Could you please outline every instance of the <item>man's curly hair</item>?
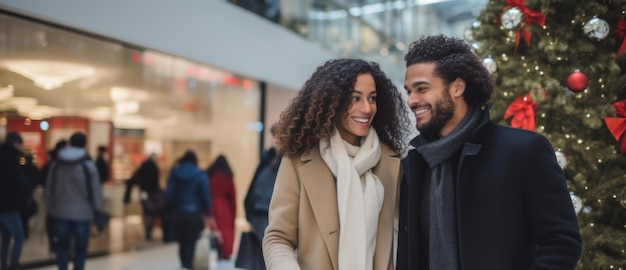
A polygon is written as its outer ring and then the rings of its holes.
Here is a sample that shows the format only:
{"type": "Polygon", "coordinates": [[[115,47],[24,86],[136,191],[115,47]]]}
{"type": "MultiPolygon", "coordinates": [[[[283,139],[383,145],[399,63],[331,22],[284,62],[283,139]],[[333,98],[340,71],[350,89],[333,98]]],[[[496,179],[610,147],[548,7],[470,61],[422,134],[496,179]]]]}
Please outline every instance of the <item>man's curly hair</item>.
{"type": "Polygon", "coordinates": [[[277,150],[288,157],[296,157],[301,155],[307,150],[317,146],[320,140],[330,138],[334,128],[340,124],[340,118],[348,109],[358,74],[368,73],[373,76],[376,86],[377,96],[376,100],[377,112],[372,121],[372,125],[376,131],[380,141],[399,153],[404,150],[405,140],[409,128],[408,112],[400,92],[380,68],[378,64],[358,59],[349,59],[344,58],[330,60],[317,68],[291,103],[281,114],[276,130],[277,150]]]}
{"type": "Polygon", "coordinates": [[[409,52],[405,55],[406,67],[419,63],[428,63],[432,62],[436,63],[435,74],[443,79],[446,84],[449,84],[458,78],[463,79],[466,83],[466,89],[464,93],[464,99],[468,104],[482,106],[488,102],[494,90],[494,80],[492,75],[482,64],[482,62],[474,52],[472,48],[468,43],[461,39],[442,35],[435,35],[431,36],[423,36],[409,45],[409,52]]]}

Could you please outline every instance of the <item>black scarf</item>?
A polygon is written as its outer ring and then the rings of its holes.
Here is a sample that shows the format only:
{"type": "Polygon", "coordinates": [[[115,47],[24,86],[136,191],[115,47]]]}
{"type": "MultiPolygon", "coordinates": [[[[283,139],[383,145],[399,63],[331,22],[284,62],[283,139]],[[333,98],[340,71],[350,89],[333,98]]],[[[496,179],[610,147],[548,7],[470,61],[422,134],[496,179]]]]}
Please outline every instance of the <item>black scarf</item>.
{"type": "Polygon", "coordinates": [[[429,224],[420,225],[427,230],[430,269],[459,269],[458,239],[457,232],[456,209],[456,178],[453,157],[463,146],[481,120],[482,110],[478,107],[470,107],[465,117],[451,133],[444,137],[430,142],[421,135],[416,150],[421,154],[430,167],[430,175],[425,175],[425,192],[429,195],[423,197],[427,201],[425,205],[429,205],[427,219],[429,224]]]}

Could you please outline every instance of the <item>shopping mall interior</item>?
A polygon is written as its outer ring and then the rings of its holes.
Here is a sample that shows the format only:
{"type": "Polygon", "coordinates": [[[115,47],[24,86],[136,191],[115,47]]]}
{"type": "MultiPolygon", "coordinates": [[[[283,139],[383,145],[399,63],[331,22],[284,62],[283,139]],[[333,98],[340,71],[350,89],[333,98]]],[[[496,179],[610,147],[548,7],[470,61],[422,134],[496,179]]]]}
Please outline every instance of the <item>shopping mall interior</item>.
{"type": "MultiPolygon", "coordinates": [[[[60,140],[77,131],[88,134],[88,152],[94,157],[99,146],[107,146],[106,158],[110,163],[110,177],[104,185],[103,208],[113,216],[106,231],[92,234],[89,250],[91,257],[164,245],[159,241],[147,241],[143,238],[139,191],[133,190],[131,204],[121,202],[126,182],[148,154],[157,154],[162,187],[175,161],[189,148],[198,154],[200,168],[206,169],[219,154],[226,156],[233,170],[237,197],[237,231],[247,230],[242,203],[262,151],[271,146],[269,129],[317,65],[335,57],[357,57],[379,62],[386,73],[401,87],[404,75],[403,54],[411,41],[420,35],[438,33],[462,37],[465,29],[471,26],[486,0],[413,0],[409,1],[351,0],[306,0],[238,1],[196,0],[183,2],[153,1],[80,1],[0,0],[0,139],[10,132],[19,131],[28,150],[39,168],[48,160],[47,152],[60,140]]],[[[52,265],[55,257],[48,249],[45,227],[45,207],[40,186],[34,195],[39,206],[36,215],[29,220],[30,233],[21,260],[25,267],[34,268],[52,265]]]]}

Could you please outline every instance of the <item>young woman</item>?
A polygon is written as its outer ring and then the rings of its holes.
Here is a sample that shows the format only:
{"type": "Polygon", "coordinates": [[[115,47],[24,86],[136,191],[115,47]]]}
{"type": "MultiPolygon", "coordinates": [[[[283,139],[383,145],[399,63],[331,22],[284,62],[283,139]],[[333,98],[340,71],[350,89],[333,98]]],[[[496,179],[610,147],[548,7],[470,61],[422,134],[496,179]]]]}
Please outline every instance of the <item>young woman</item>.
{"type": "Polygon", "coordinates": [[[263,243],[264,255],[268,269],[377,269],[393,269],[394,229],[394,220],[397,214],[397,199],[401,173],[400,159],[408,126],[408,114],[400,93],[376,63],[355,59],[334,59],[317,68],[298,95],[282,114],[276,130],[277,147],[284,156],[277,177],[269,212],[269,223],[263,243]]]}
{"type": "Polygon", "coordinates": [[[220,246],[220,259],[230,259],[233,251],[236,211],[236,192],[234,182],[234,176],[228,161],[224,155],[219,155],[206,171],[209,178],[212,202],[211,203],[211,215],[215,224],[215,233],[219,235],[218,239],[220,246]]]}

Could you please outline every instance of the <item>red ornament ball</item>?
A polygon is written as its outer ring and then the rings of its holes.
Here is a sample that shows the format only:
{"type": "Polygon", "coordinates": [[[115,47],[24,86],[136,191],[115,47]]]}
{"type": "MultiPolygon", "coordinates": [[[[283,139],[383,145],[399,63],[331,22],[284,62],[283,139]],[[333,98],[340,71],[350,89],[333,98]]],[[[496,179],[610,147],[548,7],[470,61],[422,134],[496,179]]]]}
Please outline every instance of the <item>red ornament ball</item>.
{"type": "Polygon", "coordinates": [[[568,76],[567,81],[567,86],[571,91],[576,92],[580,92],[586,89],[588,85],[588,79],[586,75],[578,70],[575,70],[573,73],[568,76]]]}

